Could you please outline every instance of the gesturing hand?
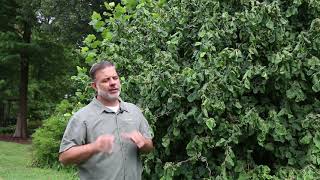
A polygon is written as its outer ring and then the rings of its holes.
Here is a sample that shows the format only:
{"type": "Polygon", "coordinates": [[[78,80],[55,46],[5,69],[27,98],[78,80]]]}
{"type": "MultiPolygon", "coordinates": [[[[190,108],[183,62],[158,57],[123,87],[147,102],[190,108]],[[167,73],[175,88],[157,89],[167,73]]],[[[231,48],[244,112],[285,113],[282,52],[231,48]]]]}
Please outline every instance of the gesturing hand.
{"type": "Polygon", "coordinates": [[[96,151],[101,152],[106,152],[110,154],[112,153],[112,151],[114,143],[114,136],[112,135],[103,135],[99,136],[93,144],[96,151]]]}
{"type": "Polygon", "coordinates": [[[143,147],[145,144],[145,137],[138,131],[132,131],[134,132],[126,133],[122,133],[122,137],[129,139],[131,139],[137,146],[139,148],[143,147]]]}

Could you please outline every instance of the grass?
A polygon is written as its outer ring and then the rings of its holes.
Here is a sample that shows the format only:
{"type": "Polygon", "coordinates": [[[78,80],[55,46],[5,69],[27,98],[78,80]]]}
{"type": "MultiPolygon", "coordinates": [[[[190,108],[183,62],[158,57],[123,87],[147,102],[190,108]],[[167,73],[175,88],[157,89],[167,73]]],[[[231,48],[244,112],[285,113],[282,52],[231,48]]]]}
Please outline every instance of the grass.
{"type": "Polygon", "coordinates": [[[52,169],[44,169],[33,167],[31,167],[31,145],[13,143],[9,142],[0,142],[0,180],[62,180],[66,180],[75,179],[74,175],[71,173],[63,171],[59,171],[52,169]]]}

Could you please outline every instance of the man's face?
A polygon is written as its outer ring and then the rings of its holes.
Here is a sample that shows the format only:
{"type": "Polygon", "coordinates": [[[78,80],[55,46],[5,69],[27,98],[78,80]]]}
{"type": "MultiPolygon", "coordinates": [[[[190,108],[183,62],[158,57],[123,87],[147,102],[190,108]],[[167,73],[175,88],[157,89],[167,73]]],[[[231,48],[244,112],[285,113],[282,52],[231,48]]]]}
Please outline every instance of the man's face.
{"type": "Polygon", "coordinates": [[[119,94],[120,96],[121,87],[119,77],[116,71],[114,66],[111,66],[97,71],[96,73],[94,82],[92,83],[92,87],[97,91],[97,95],[104,99],[105,101],[109,101],[110,102],[118,100],[119,94]]]}

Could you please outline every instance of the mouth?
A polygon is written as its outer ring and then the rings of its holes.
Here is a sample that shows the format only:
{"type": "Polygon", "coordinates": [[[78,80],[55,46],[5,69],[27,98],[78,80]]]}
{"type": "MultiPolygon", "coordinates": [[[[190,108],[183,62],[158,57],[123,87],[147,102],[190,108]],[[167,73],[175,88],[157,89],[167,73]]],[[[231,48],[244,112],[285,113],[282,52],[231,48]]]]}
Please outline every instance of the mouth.
{"type": "Polygon", "coordinates": [[[115,89],[111,89],[108,91],[112,93],[116,93],[120,90],[116,88],[115,89]]]}

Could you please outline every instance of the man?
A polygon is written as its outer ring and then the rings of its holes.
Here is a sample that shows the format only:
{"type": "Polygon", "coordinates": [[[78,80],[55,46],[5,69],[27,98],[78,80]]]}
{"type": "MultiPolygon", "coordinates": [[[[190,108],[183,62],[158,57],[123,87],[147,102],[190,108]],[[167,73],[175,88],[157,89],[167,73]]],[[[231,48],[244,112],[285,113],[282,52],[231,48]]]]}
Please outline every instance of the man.
{"type": "Polygon", "coordinates": [[[80,179],[93,180],[132,180],[141,179],[142,166],[138,156],[138,152],[150,152],[153,148],[152,137],[148,123],[141,112],[138,107],[130,103],[123,102],[119,97],[121,89],[120,81],[114,65],[106,60],[101,62],[94,64],[90,70],[90,74],[92,81],[91,86],[96,90],[96,96],[88,105],[76,112],[70,120],[65,131],[60,147],[59,154],[59,160],[63,165],[72,164],[78,164],[80,179]]]}

